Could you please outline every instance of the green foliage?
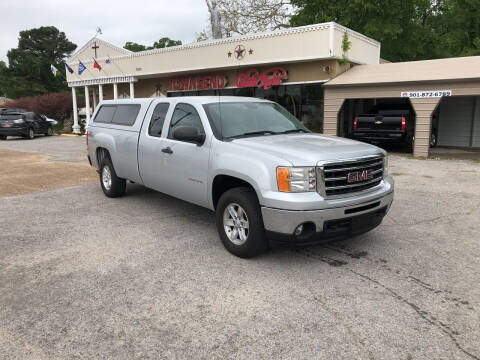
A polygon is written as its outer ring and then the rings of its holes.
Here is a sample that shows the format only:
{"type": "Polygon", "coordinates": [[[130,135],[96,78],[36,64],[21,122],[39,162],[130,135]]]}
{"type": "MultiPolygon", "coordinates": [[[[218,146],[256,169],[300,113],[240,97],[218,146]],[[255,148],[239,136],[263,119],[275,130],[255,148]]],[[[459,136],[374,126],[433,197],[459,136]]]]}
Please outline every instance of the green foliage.
{"type": "Polygon", "coordinates": [[[200,33],[196,33],[195,35],[196,37],[196,41],[199,42],[208,40],[209,37],[208,36],[205,30],[201,31],[200,33]]]}
{"type": "Polygon", "coordinates": [[[381,57],[391,61],[405,61],[480,54],[480,0],[339,0],[335,1],[319,0],[290,0],[297,12],[291,17],[291,25],[298,26],[333,21],[373,38],[381,42],[381,57]]]}
{"type": "Polygon", "coordinates": [[[124,46],[124,48],[130,51],[135,52],[145,51],[146,50],[146,46],[133,42],[126,42],[124,46]]]}
{"type": "Polygon", "coordinates": [[[350,61],[347,54],[349,53],[347,52],[351,49],[352,43],[349,39],[348,34],[346,33],[344,33],[342,40],[342,58],[338,60],[338,63],[343,66],[345,66],[350,63],[350,61]]]}
{"type": "Polygon", "coordinates": [[[59,74],[55,78],[50,70],[50,64],[53,64],[59,70],[64,68],[64,59],[77,47],[67,39],[65,34],[53,26],[37,28],[20,32],[18,47],[8,51],[7,56],[9,60],[9,66],[7,67],[0,65],[0,91],[10,98],[18,98],[24,96],[33,96],[53,92],[67,91],[67,83],[59,74]]]}
{"type": "Polygon", "coordinates": [[[155,49],[182,45],[182,41],[178,40],[173,40],[167,37],[164,37],[154,42],[153,46],[147,46],[132,42],[126,42],[124,46],[125,49],[135,52],[139,52],[142,51],[155,49]]]}

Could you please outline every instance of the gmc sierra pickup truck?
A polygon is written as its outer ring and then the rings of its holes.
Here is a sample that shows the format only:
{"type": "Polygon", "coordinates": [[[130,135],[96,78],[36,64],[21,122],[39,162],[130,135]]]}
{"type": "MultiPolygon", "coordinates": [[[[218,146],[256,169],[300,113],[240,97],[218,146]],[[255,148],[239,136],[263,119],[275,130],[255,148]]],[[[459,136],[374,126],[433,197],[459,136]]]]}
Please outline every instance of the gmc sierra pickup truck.
{"type": "Polygon", "coordinates": [[[226,249],[238,257],[252,257],[265,251],[272,242],[302,245],[343,238],[369,231],[379,225],[391,206],[393,199],[394,183],[387,173],[387,154],[377,147],[351,140],[312,133],[284,108],[274,102],[252,98],[232,97],[180,97],[175,98],[112,100],[100,102],[87,129],[88,158],[91,165],[97,168],[103,193],[110,198],[124,195],[127,180],[215,211],[217,231],[226,249]]]}

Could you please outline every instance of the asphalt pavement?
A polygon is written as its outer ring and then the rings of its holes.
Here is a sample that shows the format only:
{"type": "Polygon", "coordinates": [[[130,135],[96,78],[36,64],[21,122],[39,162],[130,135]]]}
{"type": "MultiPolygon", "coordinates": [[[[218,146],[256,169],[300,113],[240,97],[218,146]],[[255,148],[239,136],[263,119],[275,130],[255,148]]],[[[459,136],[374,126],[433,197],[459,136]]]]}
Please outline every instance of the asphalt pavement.
{"type": "MultiPolygon", "coordinates": [[[[216,232],[213,213],[134,184],[128,184],[125,198],[106,199],[97,183],[0,198],[0,359],[11,359],[370,359],[480,359],[480,164],[471,161],[417,160],[396,156],[390,159],[390,170],[396,181],[395,201],[383,224],[371,232],[342,242],[299,249],[278,248],[251,260],[238,259],[224,250],[216,232]]],[[[76,153],[85,147],[69,143],[58,147],[76,153]]]]}

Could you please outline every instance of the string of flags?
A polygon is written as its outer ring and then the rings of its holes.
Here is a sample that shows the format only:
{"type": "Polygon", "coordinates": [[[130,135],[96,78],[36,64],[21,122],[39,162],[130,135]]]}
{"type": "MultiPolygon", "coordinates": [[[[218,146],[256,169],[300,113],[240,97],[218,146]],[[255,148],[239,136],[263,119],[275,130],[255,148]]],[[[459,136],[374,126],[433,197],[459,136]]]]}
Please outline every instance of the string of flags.
{"type": "MultiPolygon", "coordinates": [[[[78,70],[77,72],[80,77],[86,69],[87,71],[87,68],[85,64],[81,61],[79,61],[78,66],[78,70]]],[[[102,67],[98,61],[94,58],[93,59],[93,68],[99,70],[97,71],[102,71],[102,67]]],[[[52,63],[50,66],[50,70],[55,77],[59,71],[52,63]]],[[[71,74],[75,73],[74,69],[67,64],[65,63],[66,72],[67,71],[71,74]]],[[[112,64],[112,60],[109,56],[106,60],[105,58],[105,64],[109,65],[112,64]]]]}

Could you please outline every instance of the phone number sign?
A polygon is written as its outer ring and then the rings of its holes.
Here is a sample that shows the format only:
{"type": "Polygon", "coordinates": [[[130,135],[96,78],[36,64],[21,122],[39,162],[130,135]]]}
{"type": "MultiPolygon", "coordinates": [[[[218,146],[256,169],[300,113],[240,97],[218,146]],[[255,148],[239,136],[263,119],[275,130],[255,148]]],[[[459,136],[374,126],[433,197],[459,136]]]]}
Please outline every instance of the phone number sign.
{"type": "Polygon", "coordinates": [[[449,96],[452,96],[452,90],[430,90],[428,91],[402,91],[401,93],[401,97],[416,98],[437,98],[449,96]]]}

